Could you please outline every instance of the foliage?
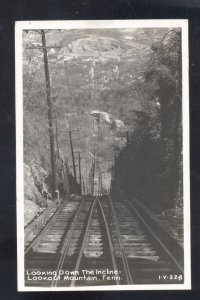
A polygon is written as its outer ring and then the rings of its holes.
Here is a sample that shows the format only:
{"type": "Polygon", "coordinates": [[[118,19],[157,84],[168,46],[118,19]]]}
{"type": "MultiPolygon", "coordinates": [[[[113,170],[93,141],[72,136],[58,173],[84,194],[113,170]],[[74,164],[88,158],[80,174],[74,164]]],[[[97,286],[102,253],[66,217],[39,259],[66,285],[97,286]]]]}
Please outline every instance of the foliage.
{"type": "MultiPolygon", "coordinates": [[[[120,30],[66,30],[59,33],[55,31],[50,31],[46,34],[47,44],[58,43],[62,40],[62,48],[48,51],[49,70],[51,85],[51,97],[53,106],[54,124],[57,119],[57,131],[55,143],[57,152],[62,153],[62,159],[69,162],[70,171],[72,171],[71,153],[67,129],[80,129],[79,132],[73,132],[74,146],[75,151],[82,151],[86,150],[82,164],[85,181],[89,174],[91,163],[91,155],[88,153],[93,151],[93,143],[92,136],[93,124],[91,110],[98,109],[112,114],[113,118],[123,120],[129,128],[132,124],[132,109],[143,109],[148,106],[147,99],[151,86],[146,84],[146,90],[140,81],[144,80],[142,71],[151,52],[150,47],[136,41],[127,40],[123,37],[127,35],[120,30]]],[[[39,161],[44,169],[51,174],[46,95],[42,51],[35,49],[28,49],[30,44],[35,45],[41,44],[41,38],[38,32],[31,31],[24,33],[23,70],[24,98],[24,160],[30,166],[33,160],[39,161]]],[[[113,147],[123,148],[124,142],[118,142],[120,133],[113,121],[112,125],[101,123],[101,134],[100,134],[102,170],[108,172],[114,157],[113,147]]],[[[59,159],[56,155],[57,168],[59,169],[59,159]]],[[[49,186],[51,181],[49,177],[49,186]]]]}
{"type": "Polygon", "coordinates": [[[182,141],[181,96],[181,35],[180,30],[169,30],[160,41],[152,45],[153,52],[147,66],[144,85],[148,84],[153,92],[149,96],[149,101],[154,107],[150,114],[142,112],[134,111],[137,120],[130,144],[121,152],[117,160],[115,171],[115,185],[112,187],[118,187],[118,191],[125,190],[144,201],[146,205],[158,211],[164,209],[172,208],[176,205],[182,205],[182,156],[181,152],[182,146],[182,141]]]}
{"type": "MultiPolygon", "coordinates": [[[[114,152],[119,152],[115,168],[115,184],[119,189],[128,191],[141,199],[150,206],[159,207],[172,207],[177,199],[181,197],[181,176],[182,172],[181,141],[181,36],[179,29],[166,31],[166,29],[139,29],[134,31],[106,30],[67,30],[60,33],[49,31],[46,35],[48,44],[57,43],[61,38],[63,47],[54,51],[49,50],[48,54],[51,85],[51,96],[53,107],[55,141],[57,174],[59,181],[59,188],[64,195],[63,177],[67,167],[73,175],[72,168],[71,153],[68,134],[69,128],[79,130],[72,132],[75,151],[84,151],[82,163],[82,174],[86,182],[92,165],[93,142],[92,135],[93,125],[91,110],[99,110],[110,114],[115,119],[120,119],[125,125],[123,130],[117,128],[116,123],[112,120],[111,124],[101,122],[100,145],[100,156],[102,168],[107,178],[114,160],[114,152]],[[132,133],[129,146],[125,147],[127,130],[132,133]]],[[[43,60],[41,51],[27,49],[27,43],[41,43],[38,33],[28,33],[24,38],[23,70],[24,94],[24,161],[30,166],[39,163],[47,173],[46,183],[51,192],[51,172],[47,110],[43,60]]],[[[76,190],[73,176],[70,175],[71,194],[76,190]]]]}

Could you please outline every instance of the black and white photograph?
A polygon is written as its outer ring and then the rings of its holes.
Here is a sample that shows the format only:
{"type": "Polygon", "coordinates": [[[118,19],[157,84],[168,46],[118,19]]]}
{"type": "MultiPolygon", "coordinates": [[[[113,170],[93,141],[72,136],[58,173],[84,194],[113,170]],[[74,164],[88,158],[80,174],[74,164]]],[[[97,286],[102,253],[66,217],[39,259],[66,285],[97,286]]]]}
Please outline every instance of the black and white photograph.
{"type": "Polygon", "coordinates": [[[189,116],[188,53],[188,20],[120,20],[78,21],[17,21],[15,27],[16,94],[17,184],[17,237],[18,259],[18,291],[128,290],[177,290],[191,289],[190,251],[189,116]]]}

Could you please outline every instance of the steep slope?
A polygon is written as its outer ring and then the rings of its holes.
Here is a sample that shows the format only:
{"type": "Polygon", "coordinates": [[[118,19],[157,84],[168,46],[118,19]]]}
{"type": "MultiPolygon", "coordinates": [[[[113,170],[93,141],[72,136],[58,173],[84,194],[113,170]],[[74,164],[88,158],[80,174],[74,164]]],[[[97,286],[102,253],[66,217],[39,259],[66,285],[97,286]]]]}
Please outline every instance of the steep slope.
{"type": "MultiPolygon", "coordinates": [[[[67,130],[79,130],[72,132],[75,151],[86,151],[82,154],[82,174],[86,182],[91,167],[93,146],[93,118],[91,114],[93,110],[103,111],[104,115],[101,119],[100,130],[100,156],[104,185],[109,186],[111,168],[114,161],[115,152],[123,148],[126,142],[126,130],[133,132],[136,120],[134,111],[145,111],[154,115],[154,105],[147,100],[153,93],[152,86],[144,81],[144,74],[146,70],[146,64],[152,52],[150,48],[153,38],[162,38],[163,32],[155,29],[149,30],[111,30],[76,30],[50,31],[47,35],[47,44],[62,43],[61,48],[52,49],[48,52],[51,83],[51,90],[54,108],[54,117],[57,121],[57,140],[60,154],[64,160],[68,160],[72,172],[71,156],[67,130]],[[105,114],[110,115],[112,120],[110,123],[106,121],[105,114]],[[116,124],[124,124],[121,128],[116,124]]],[[[28,34],[24,33],[24,121],[25,143],[25,160],[30,162],[32,157],[41,157],[46,170],[50,172],[48,136],[44,73],[41,51],[27,49],[27,45],[32,44],[37,45],[41,42],[39,34],[33,31],[28,34]],[[35,143],[36,138],[39,142],[35,143]]]]}

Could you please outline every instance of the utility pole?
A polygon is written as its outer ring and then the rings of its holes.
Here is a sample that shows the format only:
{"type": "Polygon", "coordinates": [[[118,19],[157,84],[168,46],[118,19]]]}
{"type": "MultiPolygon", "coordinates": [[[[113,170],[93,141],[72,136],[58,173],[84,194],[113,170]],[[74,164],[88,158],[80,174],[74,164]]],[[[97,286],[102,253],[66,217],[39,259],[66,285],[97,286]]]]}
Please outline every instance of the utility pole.
{"type": "Polygon", "coordinates": [[[82,195],[82,184],[81,169],[81,161],[80,152],[78,152],[78,156],[79,166],[79,176],[80,190],[80,195],[82,195]]]}
{"type": "Polygon", "coordinates": [[[57,115],[55,112],[55,122],[56,136],[56,143],[57,147],[58,157],[60,158],[59,146],[58,139],[58,128],[57,119],[57,115]]]}
{"type": "Polygon", "coordinates": [[[63,161],[63,168],[64,178],[65,190],[68,200],[70,196],[69,183],[69,172],[68,161],[66,160],[65,164],[63,161]]]}
{"type": "Polygon", "coordinates": [[[52,176],[53,194],[54,198],[56,196],[56,192],[55,192],[58,188],[56,172],[55,150],[54,142],[53,121],[53,114],[51,97],[49,69],[48,64],[48,60],[47,49],[58,48],[62,47],[57,45],[49,46],[46,45],[45,30],[32,30],[41,34],[42,45],[34,45],[28,46],[25,48],[30,49],[34,49],[41,50],[43,53],[44,67],[45,72],[46,90],[47,103],[48,113],[49,136],[50,142],[51,160],[52,176]]]}
{"type": "Polygon", "coordinates": [[[50,81],[49,73],[48,60],[46,45],[45,31],[43,30],[41,30],[42,42],[43,52],[44,66],[45,70],[46,90],[47,101],[48,111],[49,132],[50,141],[51,157],[52,172],[53,184],[53,188],[54,194],[58,187],[57,184],[56,168],[55,161],[55,151],[54,142],[53,123],[52,103],[51,100],[50,81]]]}
{"type": "Polygon", "coordinates": [[[82,194],[85,195],[86,194],[85,187],[85,183],[83,177],[82,178],[82,190],[83,190],[82,194]]]}
{"type": "Polygon", "coordinates": [[[74,155],[73,145],[72,138],[71,130],[69,130],[69,136],[70,142],[71,152],[72,158],[73,168],[75,181],[77,182],[76,169],[74,155]]]}
{"type": "Polygon", "coordinates": [[[81,158],[81,153],[85,153],[85,151],[79,151],[75,152],[74,150],[74,154],[78,153],[78,158],[74,158],[77,159],[78,159],[79,171],[79,177],[80,191],[80,196],[82,193],[82,178],[81,165],[81,161],[83,158],[82,156],[81,158]]]}
{"type": "Polygon", "coordinates": [[[75,154],[73,146],[73,141],[75,140],[79,140],[79,138],[73,138],[72,140],[72,132],[75,132],[80,130],[78,129],[72,129],[68,130],[63,130],[60,132],[68,132],[69,134],[69,139],[66,139],[66,141],[70,141],[70,145],[72,158],[72,162],[74,177],[77,184],[77,178],[76,169],[75,158],[74,154],[75,154]]]}

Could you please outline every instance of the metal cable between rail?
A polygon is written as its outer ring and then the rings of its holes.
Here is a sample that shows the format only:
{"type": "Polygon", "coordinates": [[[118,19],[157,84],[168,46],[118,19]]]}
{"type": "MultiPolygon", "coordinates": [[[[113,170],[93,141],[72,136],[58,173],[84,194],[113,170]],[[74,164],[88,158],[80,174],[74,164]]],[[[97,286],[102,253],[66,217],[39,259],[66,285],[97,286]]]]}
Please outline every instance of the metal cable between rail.
{"type": "MultiPolygon", "coordinates": [[[[65,258],[69,249],[69,248],[74,231],[78,216],[81,210],[82,206],[85,201],[86,196],[85,195],[82,199],[82,200],[77,211],[71,224],[70,233],[67,244],[66,244],[62,255],[59,261],[58,266],[56,270],[56,274],[58,274],[59,270],[62,269],[63,264],[65,260],[65,258]]],[[[51,286],[52,287],[56,287],[57,285],[58,280],[57,279],[53,279],[51,286]]]]}
{"type": "MultiPolygon", "coordinates": [[[[117,265],[114,252],[114,248],[113,247],[111,235],[108,225],[103,209],[101,204],[99,200],[97,200],[99,204],[101,211],[103,217],[106,230],[108,239],[109,245],[111,256],[113,268],[115,270],[117,270],[117,265]]],[[[120,285],[120,282],[116,276],[116,281],[117,285],[120,285]]]]}
{"type": "Polygon", "coordinates": [[[132,276],[130,271],[129,266],[126,255],[123,243],[122,238],[120,231],[120,230],[116,213],[111,199],[109,195],[107,195],[113,214],[115,224],[117,231],[118,239],[120,248],[121,256],[122,254],[122,259],[126,276],[127,282],[129,284],[133,284],[132,276]]]}
{"type": "MultiPolygon", "coordinates": [[[[83,236],[83,241],[81,247],[76,263],[74,270],[75,272],[79,270],[80,265],[82,258],[85,247],[87,242],[88,234],[89,230],[92,217],[94,208],[97,200],[97,197],[96,197],[92,205],[89,216],[87,224],[85,231],[84,238],[83,236]]],[[[75,285],[75,280],[72,280],[70,286],[70,287],[74,287],[75,285]]]]}

